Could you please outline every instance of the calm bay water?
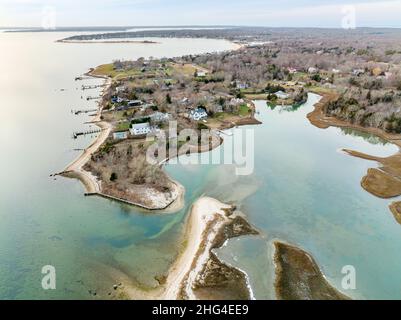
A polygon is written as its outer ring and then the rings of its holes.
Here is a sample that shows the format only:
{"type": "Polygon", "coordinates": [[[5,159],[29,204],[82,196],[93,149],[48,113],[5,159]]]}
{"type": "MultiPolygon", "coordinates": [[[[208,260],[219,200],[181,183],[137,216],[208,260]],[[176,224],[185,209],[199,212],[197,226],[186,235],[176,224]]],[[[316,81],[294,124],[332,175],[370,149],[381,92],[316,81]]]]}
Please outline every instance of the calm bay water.
{"type": "Polygon", "coordinates": [[[72,133],[89,127],[83,123],[90,118],[71,115],[70,109],[94,108],[96,103],[85,99],[88,95],[95,96],[100,95],[98,90],[81,91],[82,84],[95,84],[98,80],[73,81],[75,77],[82,74],[92,67],[118,59],[135,59],[141,57],[168,57],[232,49],[233,45],[226,41],[198,39],[155,39],[161,44],[62,44],[54,41],[69,35],[65,33],[0,33],[0,105],[2,113],[0,120],[1,169],[0,204],[0,299],[93,298],[87,291],[96,290],[101,299],[112,287],[113,281],[109,275],[115,269],[123,271],[143,286],[155,286],[154,276],[166,271],[176,252],[175,248],[185,210],[173,215],[146,215],[136,209],[97,198],[85,198],[79,182],[62,178],[52,179],[49,174],[60,171],[80,153],[74,149],[85,148],[94,138],[89,136],[75,140],[71,138],[72,133]],[[57,290],[45,291],[41,289],[42,267],[48,264],[55,266],[57,274],[57,290]]]}
{"type": "MultiPolygon", "coordinates": [[[[255,131],[255,170],[251,176],[235,176],[234,167],[229,165],[207,166],[200,168],[193,166],[172,165],[167,168],[171,175],[179,176],[187,188],[192,182],[181,171],[186,169],[194,181],[204,178],[210,186],[205,193],[222,201],[235,203],[261,233],[261,237],[245,237],[230,240],[225,247],[216,252],[225,261],[247,272],[257,300],[274,298],[271,285],[274,272],[272,264],[272,243],[274,239],[280,239],[299,246],[312,254],[330,282],[345,293],[355,298],[368,299],[401,299],[401,261],[399,254],[401,247],[401,226],[396,222],[388,208],[389,200],[378,199],[360,188],[360,180],[369,167],[375,166],[375,162],[369,162],[344,154],[341,149],[346,148],[380,156],[387,156],[395,153],[397,148],[376,137],[351,130],[332,128],[323,131],[311,125],[306,117],[320,97],[311,94],[307,103],[298,109],[276,107],[273,111],[262,101],[256,101],[258,117],[264,125],[240,128],[244,130],[252,127],[255,131]],[[349,291],[341,290],[342,267],[350,264],[356,268],[357,289],[349,291]]],[[[231,138],[226,137],[224,145],[231,143],[231,138]]],[[[224,146],[212,152],[223,152],[224,146]]]]}
{"type": "MultiPolygon", "coordinates": [[[[117,270],[124,272],[141,286],[157,285],[153,277],[166,271],[174,258],[184,217],[191,203],[204,194],[237,204],[261,233],[261,237],[248,237],[232,240],[218,252],[220,258],[248,272],[256,298],[273,298],[272,286],[271,242],[277,238],[299,245],[313,255],[329,280],[340,289],[343,265],[354,265],[357,271],[357,290],[345,293],[357,298],[401,298],[401,260],[398,255],[401,249],[401,230],[388,209],[389,201],[375,198],[360,187],[360,180],[372,163],[343,154],[338,150],[347,148],[378,155],[390,155],[398,149],[374,137],[349,130],[334,129],[320,130],[310,125],[305,117],[319,97],[311,95],[308,103],[297,110],[277,108],[271,111],[262,100],[256,103],[262,125],[252,127],[255,131],[255,171],[251,176],[236,177],[232,165],[167,165],[166,170],[186,187],[186,207],[178,213],[165,215],[148,215],[136,209],[98,198],[84,198],[82,186],[77,181],[60,178],[53,180],[48,174],[60,171],[80,153],[74,149],[85,148],[94,137],[71,140],[71,133],[88,127],[82,124],[89,118],[71,115],[70,109],[93,108],[96,102],[86,102],[85,96],[99,94],[96,90],[81,92],[81,84],[100,83],[97,79],[75,82],[74,78],[92,67],[118,58],[133,59],[142,56],[176,56],[184,54],[231,49],[232,45],[225,41],[197,39],[159,39],[157,45],[131,44],[62,44],[53,42],[68,35],[55,33],[23,34],[0,33],[0,90],[1,94],[0,143],[2,147],[0,201],[0,299],[94,298],[87,291],[96,290],[102,299],[114,283],[111,275],[117,270]],[[55,265],[57,272],[57,291],[44,291],[41,287],[41,267],[48,264],[55,265]]],[[[212,152],[221,152],[224,146],[212,152]]],[[[225,145],[231,141],[226,136],[225,145]]]]}

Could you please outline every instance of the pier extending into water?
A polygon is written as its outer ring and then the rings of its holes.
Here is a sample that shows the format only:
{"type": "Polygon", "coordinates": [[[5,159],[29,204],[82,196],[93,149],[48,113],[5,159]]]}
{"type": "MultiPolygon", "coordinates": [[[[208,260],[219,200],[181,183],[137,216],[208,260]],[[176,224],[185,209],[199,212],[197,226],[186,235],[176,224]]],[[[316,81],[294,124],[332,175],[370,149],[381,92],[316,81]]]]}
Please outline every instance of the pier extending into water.
{"type": "Polygon", "coordinates": [[[82,85],[82,90],[87,90],[94,89],[104,87],[106,86],[104,84],[100,84],[98,85],[82,85]]]}
{"type": "Polygon", "coordinates": [[[80,136],[84,135],[93,134],[99,133],[105,129],[90,129],[90,130],[78,132],[74,132],[73,134],[73,138],[76,139],[80,136]]]}
{"type": "Polygon", "coordinates": [[[85,99],[89,101],[90,100],[102,99],[101,98],[100,96],[97,97],[89,96],[85,99]]]}
{"type": "Polygon", "coordinates": [[[96,112],[98,110],[96,109],[83,109],[79,110],[72,110],[70,111],[76,115],[88,113],[92,112],[96,112]]]}

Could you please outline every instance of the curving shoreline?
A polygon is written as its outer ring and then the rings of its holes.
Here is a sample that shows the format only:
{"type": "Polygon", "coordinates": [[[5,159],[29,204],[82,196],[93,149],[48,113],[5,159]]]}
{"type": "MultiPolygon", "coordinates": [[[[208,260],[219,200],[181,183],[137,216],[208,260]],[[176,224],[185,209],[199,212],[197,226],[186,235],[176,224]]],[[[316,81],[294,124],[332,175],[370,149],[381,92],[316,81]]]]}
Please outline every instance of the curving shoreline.
{"type": "MultiPolygon", "coordinates": [[[[213,254],[211,250],[222,245],[222,239],[227,240],[228,236],[223,234],[228,230],[224,229],[235,223],[246,226],[243,234],[256,234],[245,220],[236,216],[231,217],[229,213],[233,206],[222,203],[215,199],[203,197],[197,200],[192,207],[185,223],[185,229],[183,237],[186,247],[178,256],[159,288],[152,290],[143,290],[130,283],[130,279],[117,270],[112,271],[120,281],[128,284],[116,298],[127,297],[133,299],[198,299],[192,288],[196,285],[200,288],[199,277],[209,271],[205,265],[212,263],[218,268],[225,271],[225,275],[234,278],[229,280],[225,294],[234,293],[233,297],[240,299],[252,299],[252,293],[247,276],[243,271],[227,265],[222,262],[213,254]]],[[[84,185],[87,195],[97,195],[108,199],[126,203],[148,210],[166,213],[176,212],[183,208],[185,190],[182,185],[168,176],[171,183],[176,186],[176,198],[165,207],[151,208],[146,206],[110,196],[102,192],[102,182],[90,172],[84,169],[85,164],[91,159],[92,154],[97,151],[109,136],[113,128],[111,124],[101,119],[104,103],[104,97],[110,88],[113,80],[105,76],[95,75],[92,69],[84,75],[93,77],[105,79],[106,83],[102,95],[102,99],[98,110],[92,122],[100,128],[101,132],[89,146],[58,175],[78,179],[84,185]]],[[[193,147],[190,151],[198,153],[208,152],[223,144],[223,138],[219,137],[219,139],[215,139],[212,144],[193,147]]],[[[253,118],[243,123],[227,123],[227,129],[237,125],[260,124],[260,122],[253,118]]],[[[242,235],[232,233],[230,237],[242,235]]],[[[213,292],[209,292],[209,296],[213,296],[213,292]]]]}
{"type": "Polygon", "coordinates": [[[105,40],[99,41],[79,40],[67,40],[63,39],[55,41],[59,43],[76,44],[119,44],[123,43],[124,44],[157,44],[160,42],[148,41],[144,40],[146,41],[124,40],[114,41],[108,40],[110,41],[105,40]]]}
{"type": "Polygon", "coordinates": [[[209,253],[213,239],[216,235],[224,220],[223,217],[224,214],[223,209],[228,209],[231,207],[222,203],[215,199],[205,197],[198,200],[193,204],[186,222],[184,239],[188,240],[185,250],[180,254],[170,270],[167,279],[167,288],[163,298],[168,299],[176,299],[185,294],[192,298],[191,286],[195,279],[196,275],[200,270],[199,269],[207,260],[207,256],[209,253]]]}
{"type": "Polygon", "coordinates": [[[201,299],[252,299],[252,293],[245,273],[220,261],[211,250],[219,247],[229,238],[247,234],[258,234],[240,215],[235,214],[232,206],[209,197],[200,197],[192,206],[186,220],[182,238],[186,244],[184,248],[179,254],[170,268],[166,277],[159,281],[160,287],[150,290],[141,290],[133,284],[129,284],[129,279],[120,274],[115,279],[124,282],[119,294],[129,299],[149,299],[168,300],[187,299],[192,300],[201,299]],[[225,281],[219,283],[218,287],[214,287],[215,283],[210,280],[210,271],[208,267],[212,264],[214,270],[225,270],[225,281]],[[240,226],[241,231],[229,232],[230,229],[236,229],[240,226]]]}
{"type": "MultiPolygon", "coordinates": [[[[60,174],[60,175],[71,178],[75,178],[81,181],[85,188],[87,193],[92,193],[92,194],[101,192],[101,182],[91,173],[83,169],[84,165],[88,162],[92,154],[98,150],[101,145],[105,142],[111,132],[112,128],[111,124],[101,120],[101,114],[103,109],[103,105],[100,105],[97,112],[95,117],[93,118],[92,122],[101,129],[100,133],[90,145],[90,146],[85,149],[83,153],[70,163],[60,174]]],[[[110,88],[111,84],[111,80],[105,77],[95,76],[93,77],[102,78],[106,81],[102,96],[104,95],[106,91],[110,88]]],[[[85,75],[93,76],[90,71],[85,75]]]]}
{"type": "Polygon", "coordinates": [[[308,253],[300,248],[281,241],[276,240],[273,244],[274,248],[275,280],[275,287],[276,295],[279,300],[349,300],[350,298],[333,287],[326,279],[313,257],[308,253]]]}
{"type": "Polygon", "coordinates": [[[69,164],[63,171],[57,174],[65,177],[77,179],[84,185],[86,191],[85,195],[89,196],[96,195],[110,200],[124,203],[147,210],[152,211],[176,212],[184,207],[184,198],[185,188],[179,183],[168,176],[171,184],[174,188],[173,192],[176,196],[167,205],[150,207],[143,204],[134,202],[109,195],[102,192],[102,185],[98,178],[88,171],[83,168],[88,162],[93,154],[99,149],[109,136],[112,130],[112,125],[106,121],[102,121],[101,117],[104,105],[104,96],[110,88],[112,84],[112,81],[109,77],[93,74],[94,69],[92,69],[84,75],[103,79],[106,81],[105,86],[101,95],[101,102],[95,117],[93,118],[92,122],[101,129],[101,132],[84,152],[69,164]]]}

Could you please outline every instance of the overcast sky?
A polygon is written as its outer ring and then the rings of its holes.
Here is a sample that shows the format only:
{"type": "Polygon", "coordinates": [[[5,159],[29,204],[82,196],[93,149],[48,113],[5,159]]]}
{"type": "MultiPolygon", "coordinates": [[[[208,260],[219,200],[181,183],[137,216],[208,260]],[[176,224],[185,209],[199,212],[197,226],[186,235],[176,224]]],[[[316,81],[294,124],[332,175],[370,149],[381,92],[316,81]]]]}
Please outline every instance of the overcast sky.
{"type": "Polygon", "coordinates": [[[296,27],[341,27],[344,17],[355,11],[355,22],[357,27],[401,27],[401,0],[359,0],[354,2],[342,0],[209,0],[46,0],[0,0],[0,27],[20,26],[25,27],[40,27],[50,16],[57,26],[108,26],[193,25],[252,25],[277,27],[281,26],[296,27]]]}

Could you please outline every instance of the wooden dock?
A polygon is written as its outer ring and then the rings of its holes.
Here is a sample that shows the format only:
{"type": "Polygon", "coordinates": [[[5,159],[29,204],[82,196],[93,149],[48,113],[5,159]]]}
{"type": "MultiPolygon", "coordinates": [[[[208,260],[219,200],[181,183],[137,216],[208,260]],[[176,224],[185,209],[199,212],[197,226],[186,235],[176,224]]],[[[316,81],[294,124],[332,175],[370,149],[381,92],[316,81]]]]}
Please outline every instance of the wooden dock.
{"type": "Polygon", "coordinates": [[[72,110],[70,111],[76,115],[88,113],[93,112],[97,112],[97,109],[83,109],[79,110],[72,110]]]}
{"type": "Polygon", "coordinates": [[[101,96],[96,97],[90,96],[89,95],[86,99],[87,101],[92,100],[102,99],[101,98],[101,96]]]}
{"type": "Polygon", "coordinates": [[[101,85],[82,85],[82,90],[86,90],[95,89],[103,87],[105,87],[105,85],[103,84],[99,84],[101,85]]]}
{"type": "Polygon", "coordinates": [[[89,130],[80,132],[74,132],[73,134],[73,138],[76,139],[80,136],[91,134],[101,133],[100,132],[104,130],[102,129],[91,129],[93,130],[89,130]]]}

